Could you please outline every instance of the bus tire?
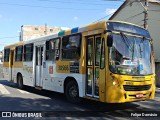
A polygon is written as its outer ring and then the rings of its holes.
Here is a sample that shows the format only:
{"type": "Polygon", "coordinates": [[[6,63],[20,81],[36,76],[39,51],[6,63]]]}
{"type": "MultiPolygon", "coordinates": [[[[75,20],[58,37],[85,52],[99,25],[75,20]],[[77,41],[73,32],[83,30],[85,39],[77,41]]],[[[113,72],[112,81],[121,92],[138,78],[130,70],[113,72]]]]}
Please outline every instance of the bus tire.
{"type": "Polygon", "coordinates": [[[20,73],[17,78],[17,84],[19,89],[23,89],[24,88],[22,75],[20,73]]]}
{"type": "Polygon", "coordinates": [[[78,86],[76,82],[72,80],[73,81],[68,82],[65,89],[65,94],[68,101],[74,103],[79,103],[81,100],[79,96],[79,91],[78,86]]]}

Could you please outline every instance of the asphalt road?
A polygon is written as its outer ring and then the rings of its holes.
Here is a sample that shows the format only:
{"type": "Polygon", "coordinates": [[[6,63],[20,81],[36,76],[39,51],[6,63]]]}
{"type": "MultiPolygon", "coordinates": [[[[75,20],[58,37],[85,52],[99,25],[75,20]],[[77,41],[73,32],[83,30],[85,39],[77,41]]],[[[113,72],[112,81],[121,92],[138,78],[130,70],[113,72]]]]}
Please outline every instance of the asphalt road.
{"type": "MultiPolygon", "coordinates": [[[[83,100],[82,103],[78,104],[69,103],[66,99],[64,95],[59,93],[43,90],[42,91],[36,90],[30,87],[28,87],[24,90],[19,90],[16,86],[16,84],[4,80],[0,80],[0,111],[3,112],[5,111],[10,112],[20,112],[24,113],[29,112],[41,112],[42,116],[41,120],[42,119],[46,120],[51,119],[94,119],[98,119],[102,120],[105,119],[124,120],[129,118],[130,119],[138,119],[136,120],[143,119],[141,120],[150,119],[160,119],[160,117],[146,117],[138,116],[143,113],[148,114],[152,113],[153,114],[159,114],[160,116],[160,91],[156,91],[156,96],[154,100],[152,100],[137,102],[121,104],[109,104],[97,102],[89,100],[83,100]],[[42,117],[45,116],[47,117],[42,117]]],[[[23,118],[14,116],[14,118],[2,118],[5,119],[25,119],[23,118]]],[[[32,119],[38,119],[40,118],[33,117],[32,119]]],[[[32,118],[24,118],[26,119],[30,119],[32,118]]]]}

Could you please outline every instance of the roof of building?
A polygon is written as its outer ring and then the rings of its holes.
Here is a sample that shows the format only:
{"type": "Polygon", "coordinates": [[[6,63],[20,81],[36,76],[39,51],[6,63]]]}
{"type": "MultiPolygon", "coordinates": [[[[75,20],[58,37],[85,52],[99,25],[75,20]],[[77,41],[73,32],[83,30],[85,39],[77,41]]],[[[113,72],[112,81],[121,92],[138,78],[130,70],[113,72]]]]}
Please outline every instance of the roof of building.
{"type": "MultiPolygon", "coordinates": [[[[117,10],[109,19],[110,20],[112,20],[123,8],[131,4],[128,3],[132,3],[136,1],[134,0],[130,1],[132,0],[126,0],[117,10]]],[[[160,6],[160,0],[148,0],[148,2],[156,4],[159,4],[160,6]]],[[[142,0],[140,1],[144,1],[146,0],[142,0]]]]}

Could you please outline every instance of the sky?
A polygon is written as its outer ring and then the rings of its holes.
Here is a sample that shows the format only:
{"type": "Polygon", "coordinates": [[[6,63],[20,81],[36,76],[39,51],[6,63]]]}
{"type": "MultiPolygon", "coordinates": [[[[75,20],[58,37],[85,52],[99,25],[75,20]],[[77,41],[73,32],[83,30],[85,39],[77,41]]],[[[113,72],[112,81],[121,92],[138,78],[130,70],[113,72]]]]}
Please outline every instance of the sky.
{"type": "Polygon", "coordinates": [[[94,22],[98,20],[106,20],[110,17],[107,15],[114,13],[120,6],[126,0],[0,0],[0,51],[2,50],[5,45],[11,44],[19,41],[19,34],[22,25],[43,25],[47,24],[48,26],[65,27],[71,28],[81,26],[94,22]],[[103,19],[100,18],[105,18],[103,19]]]}

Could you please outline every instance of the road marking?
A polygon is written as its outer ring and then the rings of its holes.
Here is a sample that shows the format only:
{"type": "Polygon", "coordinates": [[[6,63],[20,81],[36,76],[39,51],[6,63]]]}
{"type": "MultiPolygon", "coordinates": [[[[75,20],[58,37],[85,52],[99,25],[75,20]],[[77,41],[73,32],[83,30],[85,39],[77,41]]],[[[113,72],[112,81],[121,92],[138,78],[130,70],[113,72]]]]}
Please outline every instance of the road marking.
{"type": "Polygon", "coordinates": [[[17,89],[18,91],[22,93],[29,94],[29,92],[23,90],[17,89]]]}
{"type": "Polygon", "coordinates": [[[126,109],[126,111],[133,112],[135,111],[132,109],[126,109]]]}
{"type": "Polygon", "coordinates": [[[10,94],[10,93],[1,83],[0,85],[0,92],[3,94],[10,94]]]}

